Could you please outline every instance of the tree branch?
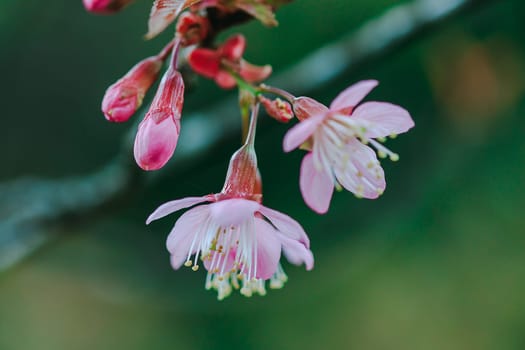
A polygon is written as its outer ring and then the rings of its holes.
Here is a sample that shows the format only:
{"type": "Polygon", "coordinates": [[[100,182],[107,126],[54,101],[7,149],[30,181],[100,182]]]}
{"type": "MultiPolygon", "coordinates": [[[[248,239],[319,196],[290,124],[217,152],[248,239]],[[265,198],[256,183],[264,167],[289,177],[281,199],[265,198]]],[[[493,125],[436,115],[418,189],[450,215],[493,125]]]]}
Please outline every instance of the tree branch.
{"type": "MultiPolygon", "coordinates": [[[[143,172],[130,160],[132,136],[128,135],[124,140],[121,155],[97,172],[83,176],[54,180],[32,179],[20,179],[0,185],[0,272],[5,271],[39,248],[53,237],[53,228],[71,218],[82,217],[94,212],[102,212],[127,193],[133,192],[137,184],[146,186],[152,184],[161,176],[171,174],[197,160],[219,142],[232,136],[240,128],[236,112],[237,102],[234,97],[214,106],[184,116],[181,136],[174,160],[160,172],[152,174],[143,172]]],[[[490,2],[490,0],[416,0],[407,4],[396,6],[379,17],[364,24],[359,30],[312,53],[287,70],[270,79],[269,84],[281,87],[300,95],[309,94],[341,76],[346,76],[357,69],[365,62],[383,57],[401,45],[407,44],[426,31],[437,28],[446,20],[475,6],[490,2]]]]}

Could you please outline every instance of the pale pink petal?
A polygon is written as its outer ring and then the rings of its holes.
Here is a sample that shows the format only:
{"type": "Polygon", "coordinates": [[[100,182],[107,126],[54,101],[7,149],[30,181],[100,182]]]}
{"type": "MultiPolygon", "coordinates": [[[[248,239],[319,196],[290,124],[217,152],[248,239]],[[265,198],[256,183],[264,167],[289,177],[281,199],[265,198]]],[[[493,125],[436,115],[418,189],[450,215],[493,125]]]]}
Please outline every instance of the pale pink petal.
{"type": "Polygon", "coordinates": [[[367,131],[366,136],[370,138],[384,137],[395,134],[396,135],[407,131],[415,125],[408,111],[399,106],[383,102],[367,102],[356,108],[351,117],[352,119],[357,120],[366,121],[369,126],[367,131]]]}
{"type": "Polygon", "coordinates": [[[300,265],[304,263],[307,270],[312,270],[314,263],[314,258],[312,252],[303,244],[295,240],[289,238],[279,233],[279,238],[281,242],[283,249],[284,254],[289,262],[295,265],[300,265]]]}
{"type": "MultiPolygon", "coordinates": [[[[255,275],[256,278],[260,278],[265,280],[270,278],[276,272],[281,252],[281,242],[278,237],[275,229],[268,223],[262,219],[256,218],[255,221],[255,228],[257,243],[257,269],[255,275]]],[[[255,269],[255,265],[251,267],[255,269]]]]}
{"type": "Polygon", "coordinates": [[[360,197],[371,199],[377,198],[384,190],[386,186],[384,172],[380,165],[375,152],[369,147],[354,139],[347,144],[346,149],[348,157],[346,164],[341,161],[341,163],[334,165],[334,172],[338,182],[346,189],[360,197]]]}
{"type": "Polygon", "coordinates": [[[261,204],[251,200],[239,199],[227,199],[214,203],[210,205],[210,215],[214,223],[222,227],[226,227],[238,225],[254,216],[254,212],[258,210],[261,204]]]}
{"type": "Polygon", "coordinates": [[[307,97],[297,97],[292,102],[294,112],[297,118],[301,121],[305,120],[313,116],[322,114],[326,114],[329,110],[326,106],[311,98],[307,97]]]}
{"type": "Polygon", "coordinates": [[[203,227],[209,214],[209,206],[205,205],[190,209],[179,218],[167,238],[166,246],[171,255],[171,262],[173,267],[177,269],[181,266],[188,256],[194,253],[198,247],[198,245],[194,245],[194,251],[190,252],[191,246],[196,234],[199,234],[203,229],[203,227]]]}
{"type": "Polygon", "coordinates": [[[318,126],[322,123],[325,118],[325,114],[320,114],[309,118],[297,124],[288,131],[283,140],[283,148],[285,152],[289,152],[298,147],[302,144],[314,133],[318,126]]]}
{"type": "Polygon", "coordinates": [[[180,199],[167,202],[158,207],[147,219],[146,224],[148,224],[155,220],[159,219],[181,209],[189,207],[202,202],[209,201],[209,196],[204,196],[202,197],[188,197],[180,199]]]}
{"type": "Polygon", "coordinates": [[[224,265],[224,257],[225,259],[224,253],[219,253],[215,251],[211,252],[209,257],[204,259],[203,263],[206,270],[210,271],[217,268],[220,270],[224,267],[225,272],[231,271],[234,267],[235,262],[236,250],[232,248],[226,258],[226,262],[224,265]],[[213,267],[212,265],[213,262],[213,267]]]}
{"type": "Polygon", "coordinates": [[[309,239],[301,225],[296,221],[287,215],[264,206],[260,206],[259,211],[264,216],[276,227],[278,231],[290,238],[301,242],[309,248],[309,239]]]}
{"type": "Polygon", "coordinates": [[[305,202],[311,209],[320,214],[323,214],[327,212],[329,207],[334,188],[334,180],[328,175],[324,169],[318,170],[314,164],[313,154],[310,151],[304,158],[301,165],[300,182],[300,187],[303,198],[305,202]]]}
{"type": "Polygon", "coordinates": [[[370,93],[370,91],[378,85],[378,82],[375,80],[364,80],[366,81],[361,81],[347,88],[338,95],[333,101],[330,106],[330,111],[338,111],[350,108],[354,108],[364,97],[370,93]]]}
{"type": "Polygon", "coordinates": [[[169,26],[184,9],[200,1],[201,0],[155,0],[151,10],[148,25],[148,32],[146,35],[146,39],[151,39],[160,33],[169,26]]]}

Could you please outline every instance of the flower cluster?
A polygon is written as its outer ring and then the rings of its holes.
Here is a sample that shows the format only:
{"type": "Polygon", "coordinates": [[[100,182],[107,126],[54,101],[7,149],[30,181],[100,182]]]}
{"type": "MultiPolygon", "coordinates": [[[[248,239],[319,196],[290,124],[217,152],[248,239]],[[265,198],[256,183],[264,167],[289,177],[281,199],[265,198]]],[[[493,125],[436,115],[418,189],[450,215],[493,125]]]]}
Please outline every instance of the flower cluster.
{"type": "MultiPolygon", "coordinates": [[[[372,80],[360,81],[339,94],[328,107],[309,97],[297,97],[284,90],[261,83],[270,76],[272,69],[270,65],[256,66],[243,59],[247,40],[240,34],[233,35],[217,46],[213,44],[218,32],[238,20],[253,17],[268,25],[276,25],[274,10],[289,0],[155,0],[150,16],[148,38],[154,37],[175,21],[175,37],[156,55],[142,60],[120,79],[108,88],[102,102],[102,110],[107,120],[114,122],[125,122],[139,109],[148,90],[159,77],[166,62],[167,66],[147,112],[139,125],[134,144],[134,155],[137,163],[144,171],[161,169],[174,154],[181,129],[181,118],[184,96],[184,80],[177,67],[181,56],[195,73],[212,80],[223,89],[239,88],[241,116],[247,130],[243,145],[231,158],[223,188],[219,193],[180,199],[163,204],[149,216],[147,224],[174,212],[189,208],[177,221],[166,241],[174,270],[186,265],[197,271],[201,265],[207,270],[206,288],[216,290],[221,300],[237,289],[245,296],[266,293],[267,280],[270,288],[281,288],[288,278],[279,262],[282,252],[290,263],[312,269],[314,261],[308,237],[299,223],[290,217],[263,205],[262,182],[255,151],[255,134],[260,105],[269,116],[282,123],[297,120],[284,137],[282,150],[289,152],[298,148],[307,151],[300,168],[299,187],[305,203],[315,212],[323,214],[328,211],[334,190],[346,189],[359,198],[375,199],[384,192],[386,185],[384,172],[378,159],[387,157],[396,162],[400,157],[383,145],[386,139],[407,131],[415,125],[408,112],[399,106],[384,102],[361,102],[379,82],[372,80]]],[[[113,13],[125,7],[132,0],[84,0],[85,9],[97,13],[113,13]]]]}

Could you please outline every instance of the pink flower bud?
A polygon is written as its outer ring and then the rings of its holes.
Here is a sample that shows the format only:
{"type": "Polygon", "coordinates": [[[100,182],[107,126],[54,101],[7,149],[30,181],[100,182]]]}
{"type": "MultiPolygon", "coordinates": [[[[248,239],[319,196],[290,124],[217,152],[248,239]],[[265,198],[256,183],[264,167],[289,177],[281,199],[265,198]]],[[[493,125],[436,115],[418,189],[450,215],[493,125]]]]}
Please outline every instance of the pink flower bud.
{"type": "Polygon", "coordinates": [[[108,88],[102,102],[102,110],[107,120],[114,122],[124,122],[128,120],[142,104],[144,95],[157,78],[162,66],[162,61],[158,56],[154,56],[145,59],[137,64],[122,78],[108,88]]]}
{"type": "Polygon", "coordinates": [[[181,14],[177,22],[176,32],[178,33],[181,39],[181,45],[186,46],[193,45],[199,43],[206,38],[208,34],[210,25],[207,18],[196,14],[191,12],[185,12],[181,14]]]}
{"type": "Polygon", "coordinates": [[[259,94],[259,100],[262,104],[269,116],[279,121],[283,122],[287,122],[293,118],[294,114],[291,105],[287,102],[284,101],[279,98],[274,99],[276,100],[271,100],[259,94]]]}
{"type": "Polygon", "coordinates": [[[184,84],[181,73],[170,67],[163,77],[149,110],[140,125],[136,137],[134,147],[134,155],[137,163],[143,170],[157,170],[164,166],[174,153],[177,143],[180,130],[180,121],[184,95],[184,84]]]}
{"type": "Polygon", "coordinates": [[[134,0],[83,0],[84,7],[87,11],[98,14],[111,14],[119,11],[134,0]]]}

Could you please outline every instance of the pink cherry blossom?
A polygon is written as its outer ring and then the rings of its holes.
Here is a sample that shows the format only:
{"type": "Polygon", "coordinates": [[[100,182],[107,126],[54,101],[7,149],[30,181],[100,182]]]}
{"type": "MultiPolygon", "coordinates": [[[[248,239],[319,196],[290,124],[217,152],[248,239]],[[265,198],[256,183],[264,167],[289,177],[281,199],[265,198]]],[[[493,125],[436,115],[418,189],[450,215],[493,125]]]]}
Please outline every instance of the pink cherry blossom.
{"type": "Polygon", "coordinates": [[[283,141],[283,149],[288,152],[301,146],[311,151],[302,160],[300,179],[300,189],[306,204],[317,213],[326,213],[335,187],[341,186],[360,197],[373,199],[382,194],[386,186],[384,174],[374,151],[368,144],[375,148],[381,158],[388,156],[395,162],[399,157],[376,140],[406,132],[415,125],[407,111],[399,106],[383,102],[367,102],[357,106],[361,101],[378,83],[373,80],[360,82],[347,88],[336,97],[329,108],[308,97],[297,97],[292,101],[295,114],[301,122],[289,130],[283,141]]]}
{"type": "Polygon", "coordinates": [[[209,195],[201,197],[189,197],[165,203],[152,213],[147,220],[147,224],[179,210],[193,206],[178,219],[167,239],[167,248],[171,255],[171,264],[176,270],[184,264],[196,271],[199,267],[198,262],[200,258],[207,271],[206,289],[217,289],[219,300],[227,297],[233,289],[240,289],[241,295],[250,296],[254,293],[265,295],[265,281],[270,279],[270,288],[281,287],[287,278],[279,263],[281,249],[290,262],[297,265],[305,263],[307,270],[313,269],[313,256],[309,248],[309,240],[301,225],[288,216],[259,204],[257,201],[240,198],[229,198],[221,199],[222,195],[209,195]],[[211,204],[201,204],[205,202],[211,202],[211,204]]]}

